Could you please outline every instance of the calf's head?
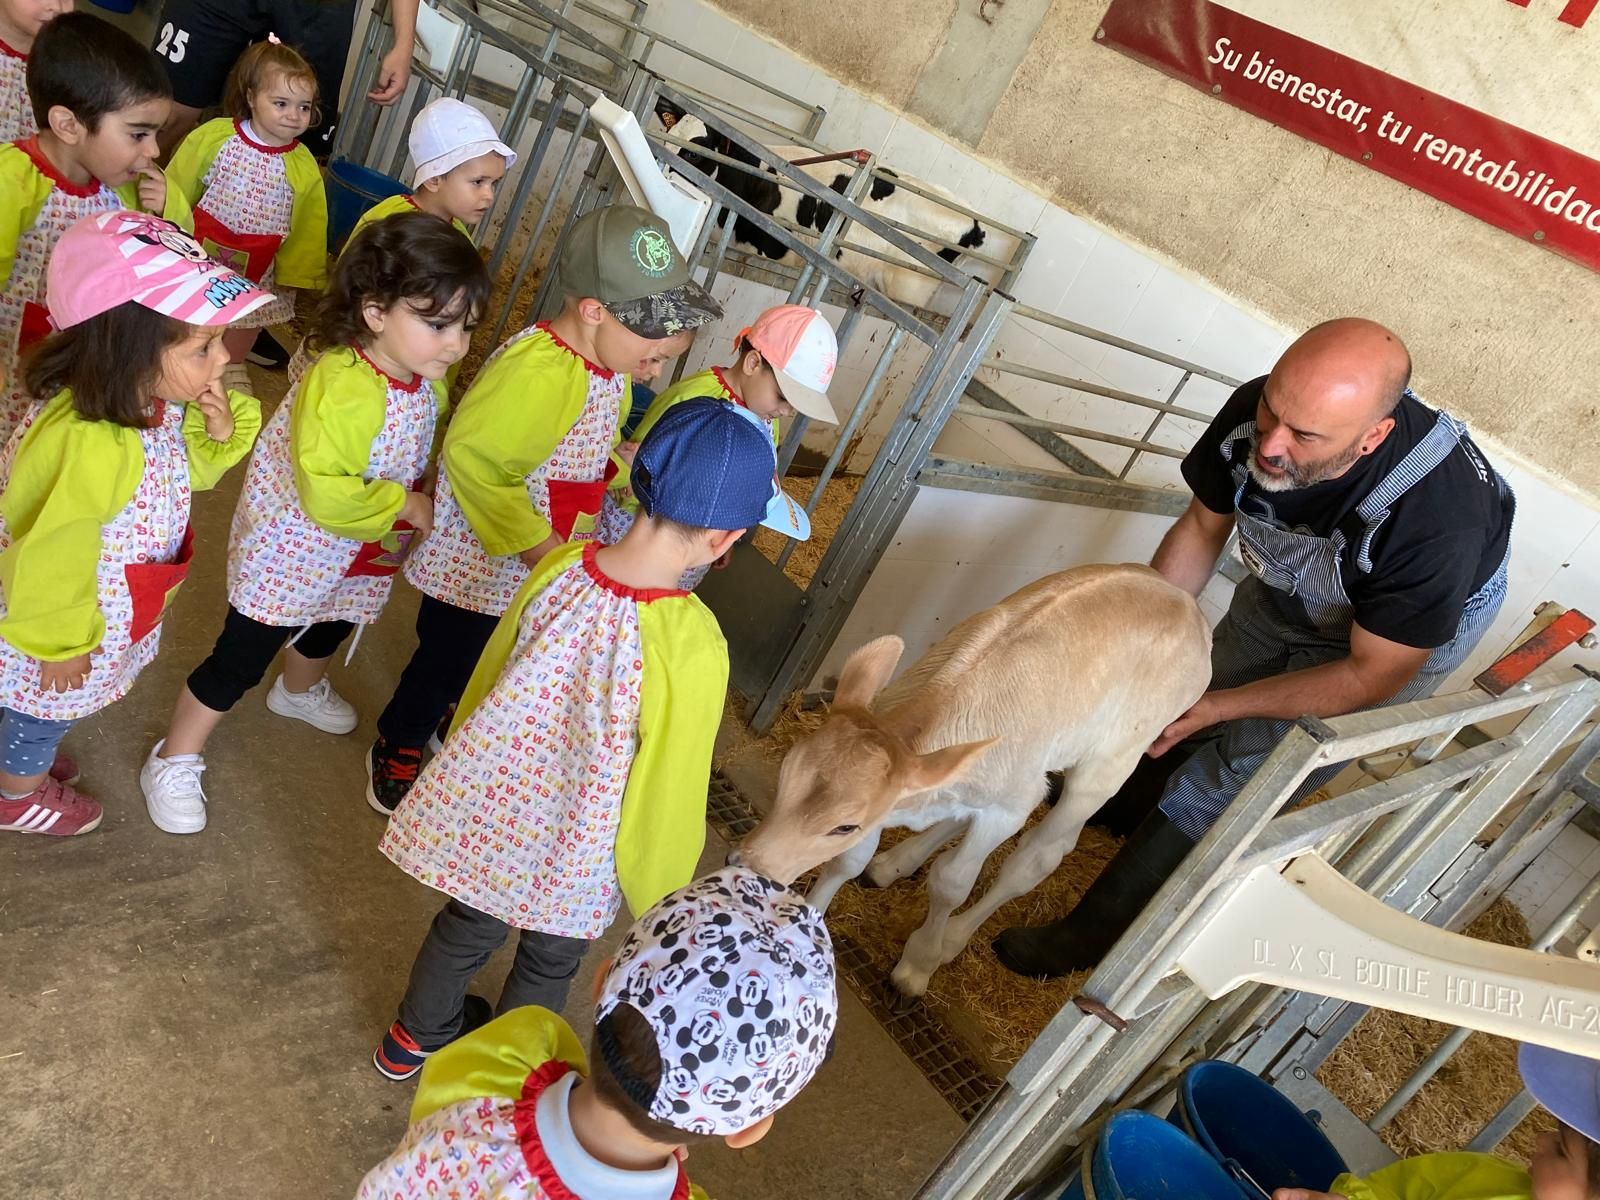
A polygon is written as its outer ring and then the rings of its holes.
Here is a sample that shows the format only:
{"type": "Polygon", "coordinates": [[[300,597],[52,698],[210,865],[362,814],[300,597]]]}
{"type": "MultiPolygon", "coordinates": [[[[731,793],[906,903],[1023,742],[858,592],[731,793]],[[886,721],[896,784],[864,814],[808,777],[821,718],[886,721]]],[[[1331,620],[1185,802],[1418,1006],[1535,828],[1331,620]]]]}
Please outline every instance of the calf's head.
{"type": "Polygon", "coordinates": [[[901,801],[956,781],[998,738],[954,745],[923,754],[910,748],[926,708],[914,701],[878,716],[868,706],[890,677],[905,648],[899,637],[887,636],[867,644],[851,655],[842,672],[829,716],[820,728],[796,742],[781,766],[776,797],[771,812],[736,850],[730,859],[786,884],[849,849],[884,822],[901,801]]]}

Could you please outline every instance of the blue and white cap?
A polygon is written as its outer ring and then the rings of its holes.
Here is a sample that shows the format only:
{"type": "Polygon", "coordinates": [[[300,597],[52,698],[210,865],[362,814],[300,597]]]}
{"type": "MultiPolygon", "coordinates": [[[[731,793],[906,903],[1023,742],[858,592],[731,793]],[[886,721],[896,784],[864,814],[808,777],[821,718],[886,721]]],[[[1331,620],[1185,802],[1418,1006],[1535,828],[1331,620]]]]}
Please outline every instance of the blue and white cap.
{"type": "Polygon", "coordinates": [[[639,447],[632,467],[631,486],[644,512],[694,527],[723,530],[742,529],[759,524],[804,541],[809,535],[809,522],[803,509],[783,492],[775,480],[776,457],[768,428],[756,415],[716,397],[695,397],[672,406],[649,432],[639,447]]]}

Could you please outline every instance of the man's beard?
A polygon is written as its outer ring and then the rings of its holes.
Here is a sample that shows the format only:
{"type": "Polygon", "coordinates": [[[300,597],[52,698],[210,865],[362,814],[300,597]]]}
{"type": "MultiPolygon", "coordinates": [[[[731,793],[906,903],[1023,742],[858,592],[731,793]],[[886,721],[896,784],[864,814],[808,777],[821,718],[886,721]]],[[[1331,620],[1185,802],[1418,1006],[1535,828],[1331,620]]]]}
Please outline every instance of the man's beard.
{"type": "Polygon", "coordinates": [[[1296,464],[1287,457],[1270,457],[1263,459],[1282,474],[1270,475],[1262,471],[1258,464],[1259,435],[1251,438],[1247,470],[1257,486],[1268,492],[1282,492],[1306,488],[1338,476],[1348,469],[1360,456],[1359,440],[1340,453],[1319,461],[1307,464],[1296,464]]]}

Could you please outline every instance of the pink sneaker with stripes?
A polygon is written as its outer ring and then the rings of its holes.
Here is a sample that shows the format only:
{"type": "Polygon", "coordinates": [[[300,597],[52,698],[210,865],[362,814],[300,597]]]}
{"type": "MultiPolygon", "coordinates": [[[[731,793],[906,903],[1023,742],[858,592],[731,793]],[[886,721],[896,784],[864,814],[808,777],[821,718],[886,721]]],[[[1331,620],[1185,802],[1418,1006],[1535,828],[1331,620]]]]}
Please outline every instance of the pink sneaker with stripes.
{"type": "Polygon", "coordinates": [[[15,831],[57,836],[71,836],[91,832],[100,825],[103,815],[102,806],[54,778],[46,778],[38,789],[19,800],[10,800],[0,797],[0,831],[15,831]]]}

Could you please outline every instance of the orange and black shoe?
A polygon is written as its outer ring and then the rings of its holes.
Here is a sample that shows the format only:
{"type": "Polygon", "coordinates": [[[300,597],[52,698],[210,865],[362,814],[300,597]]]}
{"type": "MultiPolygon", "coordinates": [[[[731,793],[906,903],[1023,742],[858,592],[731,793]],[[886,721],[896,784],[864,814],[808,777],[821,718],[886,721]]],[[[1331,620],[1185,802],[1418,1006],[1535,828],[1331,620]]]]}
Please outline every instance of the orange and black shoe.
{"type": "Polygon", "coordinates": [[[393,746],[380,736],[370,748],[366,761],[368,778],[366,798],[371,808],[387,817],[393,813],[417,779],[422,759],[421,749],[393,746]]]}

